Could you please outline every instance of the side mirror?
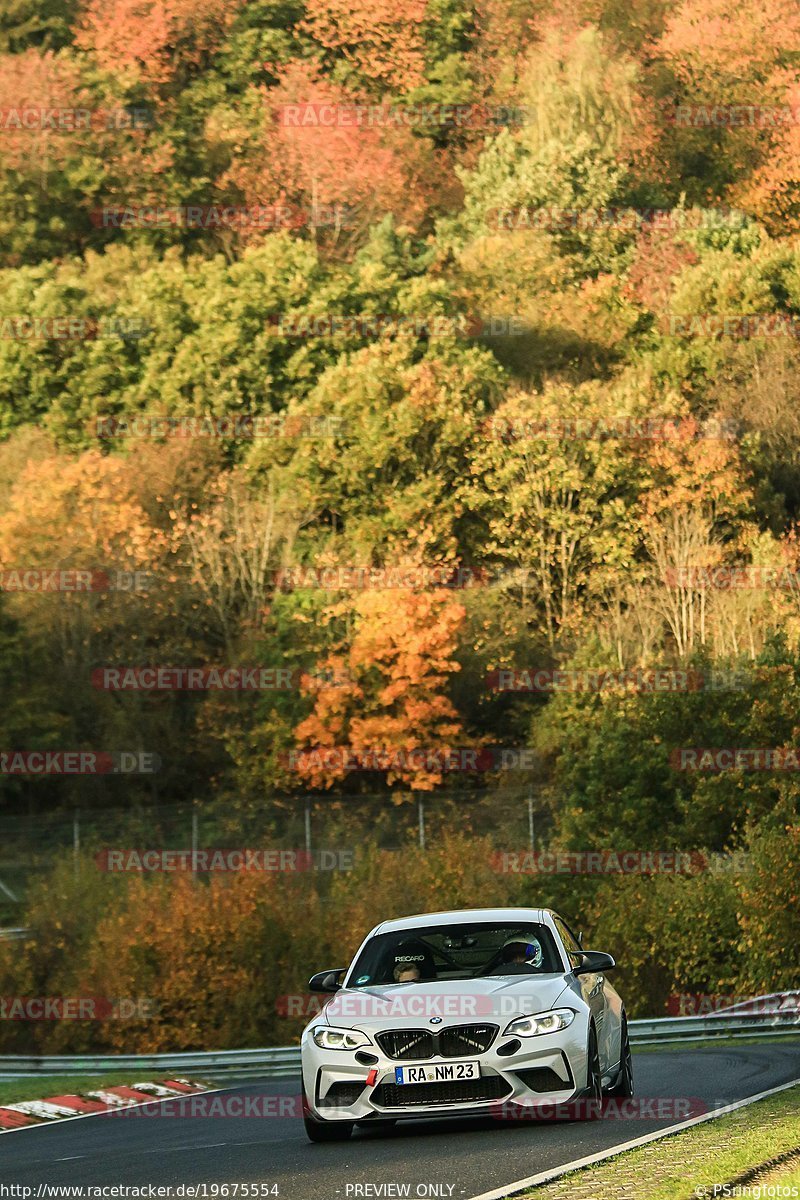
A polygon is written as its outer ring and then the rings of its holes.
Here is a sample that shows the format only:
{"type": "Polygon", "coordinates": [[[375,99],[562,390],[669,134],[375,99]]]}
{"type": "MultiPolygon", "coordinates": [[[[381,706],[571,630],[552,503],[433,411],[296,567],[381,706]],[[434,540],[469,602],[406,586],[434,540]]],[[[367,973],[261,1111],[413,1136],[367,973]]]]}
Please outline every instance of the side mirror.
{"type": "Polygon", "coordinates": [[[341,988],[340,980],[348,968],[337,968],[339,969],[327,970],[317,973],[309,980],[309,987],[310,991],[320,993],[337,993],[341,988]]]}
{"type": "Polygon", "coordinates": [[[609,954],[603,952],[591,951],[583,951],[582,956],[582,962],[575,968],[573,973],[577,976],[585,974],[602,973],[610,970],[616,967],[615,959],[609,954]]]}

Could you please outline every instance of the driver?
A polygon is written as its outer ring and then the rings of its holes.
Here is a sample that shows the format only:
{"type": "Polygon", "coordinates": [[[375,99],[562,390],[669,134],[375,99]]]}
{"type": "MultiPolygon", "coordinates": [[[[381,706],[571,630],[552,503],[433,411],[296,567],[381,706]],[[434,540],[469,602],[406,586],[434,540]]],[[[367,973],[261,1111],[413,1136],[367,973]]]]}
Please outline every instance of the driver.
{"type": "Polygon", "coordinates": [[[411,940],[400,943],[395,949],[389,967],[391,976],[395,982],[412,982],[424,979],[431,979],[435,977],[431,955],[425,946],[418,941],[411,940]]]}
{"type": "Polygon", "coordinates": [[[543,950],[539,939],[534,935],[525,938],[520,935],[514,935],[506,940],[502,948],[501,961],[505,964],[524,964],[539,969],[543,963],[543,950]]]}
{"type": "Polygon", "coordinates": [[[418,966],[413,963],[398,963],[394,968],[393,977],[395,982],[401,983],[412,982],[420,981],[420,971],[418,966]]]}

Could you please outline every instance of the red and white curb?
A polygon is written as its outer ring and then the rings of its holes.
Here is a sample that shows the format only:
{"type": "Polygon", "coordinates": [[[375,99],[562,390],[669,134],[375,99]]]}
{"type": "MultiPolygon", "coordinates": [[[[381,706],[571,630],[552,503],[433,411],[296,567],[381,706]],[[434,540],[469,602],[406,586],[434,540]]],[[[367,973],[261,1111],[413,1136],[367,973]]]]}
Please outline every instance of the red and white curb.
{"type": "Polygon", "coordinates": [[[81,1094],[67,1094],[8,1105],[0,1105],[0,1133],[63,1119],[96,1114],[177,1097],[209,1091],[208,1085],[184,1079],[174,1079],[160,1083],[146,1082],[112,1086],[105,1089],[89,1091],[81,1094]]]}

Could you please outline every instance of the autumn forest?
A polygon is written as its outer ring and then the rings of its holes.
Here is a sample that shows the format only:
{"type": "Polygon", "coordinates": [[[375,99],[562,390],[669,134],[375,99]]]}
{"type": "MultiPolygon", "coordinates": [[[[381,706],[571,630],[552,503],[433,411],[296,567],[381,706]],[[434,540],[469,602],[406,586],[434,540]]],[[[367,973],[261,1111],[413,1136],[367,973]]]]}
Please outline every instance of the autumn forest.
{"type": "Polygon", "coordinates": [[[797,986],[800,749],[800,10],[794,0],[555,0],[56,0],[5,0],[0,15],[0,834],[0,924],[31,928],[31,941],[0,945],[0,992],[150,997],[148,1019],[2,1030],[3,1045],[68,1053],[92,1047],[138,1051],[288,1043],[303,1025],[278,999],[305,990],[310,972],[347,958],[377,919],[406,912],[515,902],[552,904],[582,923],[591,944],[615,953],[632,1015],[663,1015],[674,993],[749,995],[797,986]],[[349,871],[109,874],[95,865],[108,846],[189,845],[187,830],[168,841],[159,813],[170,805],[199,815],[203,845],[355,846],[349,871]],[[692,871],[498,870],[499,852],[686,852],[692,871]],[[85,834],[30,856],[28,840],[80,812],[85,834]],[[60,768],[73,751],[98,755],[96,770],[60,768]]]}

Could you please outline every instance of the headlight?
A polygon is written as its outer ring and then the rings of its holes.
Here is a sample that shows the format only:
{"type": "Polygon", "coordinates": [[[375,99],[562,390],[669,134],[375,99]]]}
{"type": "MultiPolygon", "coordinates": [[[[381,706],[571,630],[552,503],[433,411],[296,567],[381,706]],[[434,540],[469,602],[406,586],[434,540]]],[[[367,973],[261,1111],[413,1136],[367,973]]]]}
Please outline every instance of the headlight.
{"type": "Polygon", "coordinates": [[[576,1014],[572,1009],[559,1009],[528,1016],[517,1018],[511,1021],[505,1030],[503,1036],[513,1034],[524,1037],[533,1036],[555,1032],[565,1029],[572,1023],[576,1014]]]}
{"type": "Polygon", "coordinates": [[[343,1029],[324,1026],[320,1026],[313,1031],[313,1039],[317,1046],[324,1049],[330,1049],[351,1050],[371,1044],[367,1035],[357,1030],[343,1029]]]}

